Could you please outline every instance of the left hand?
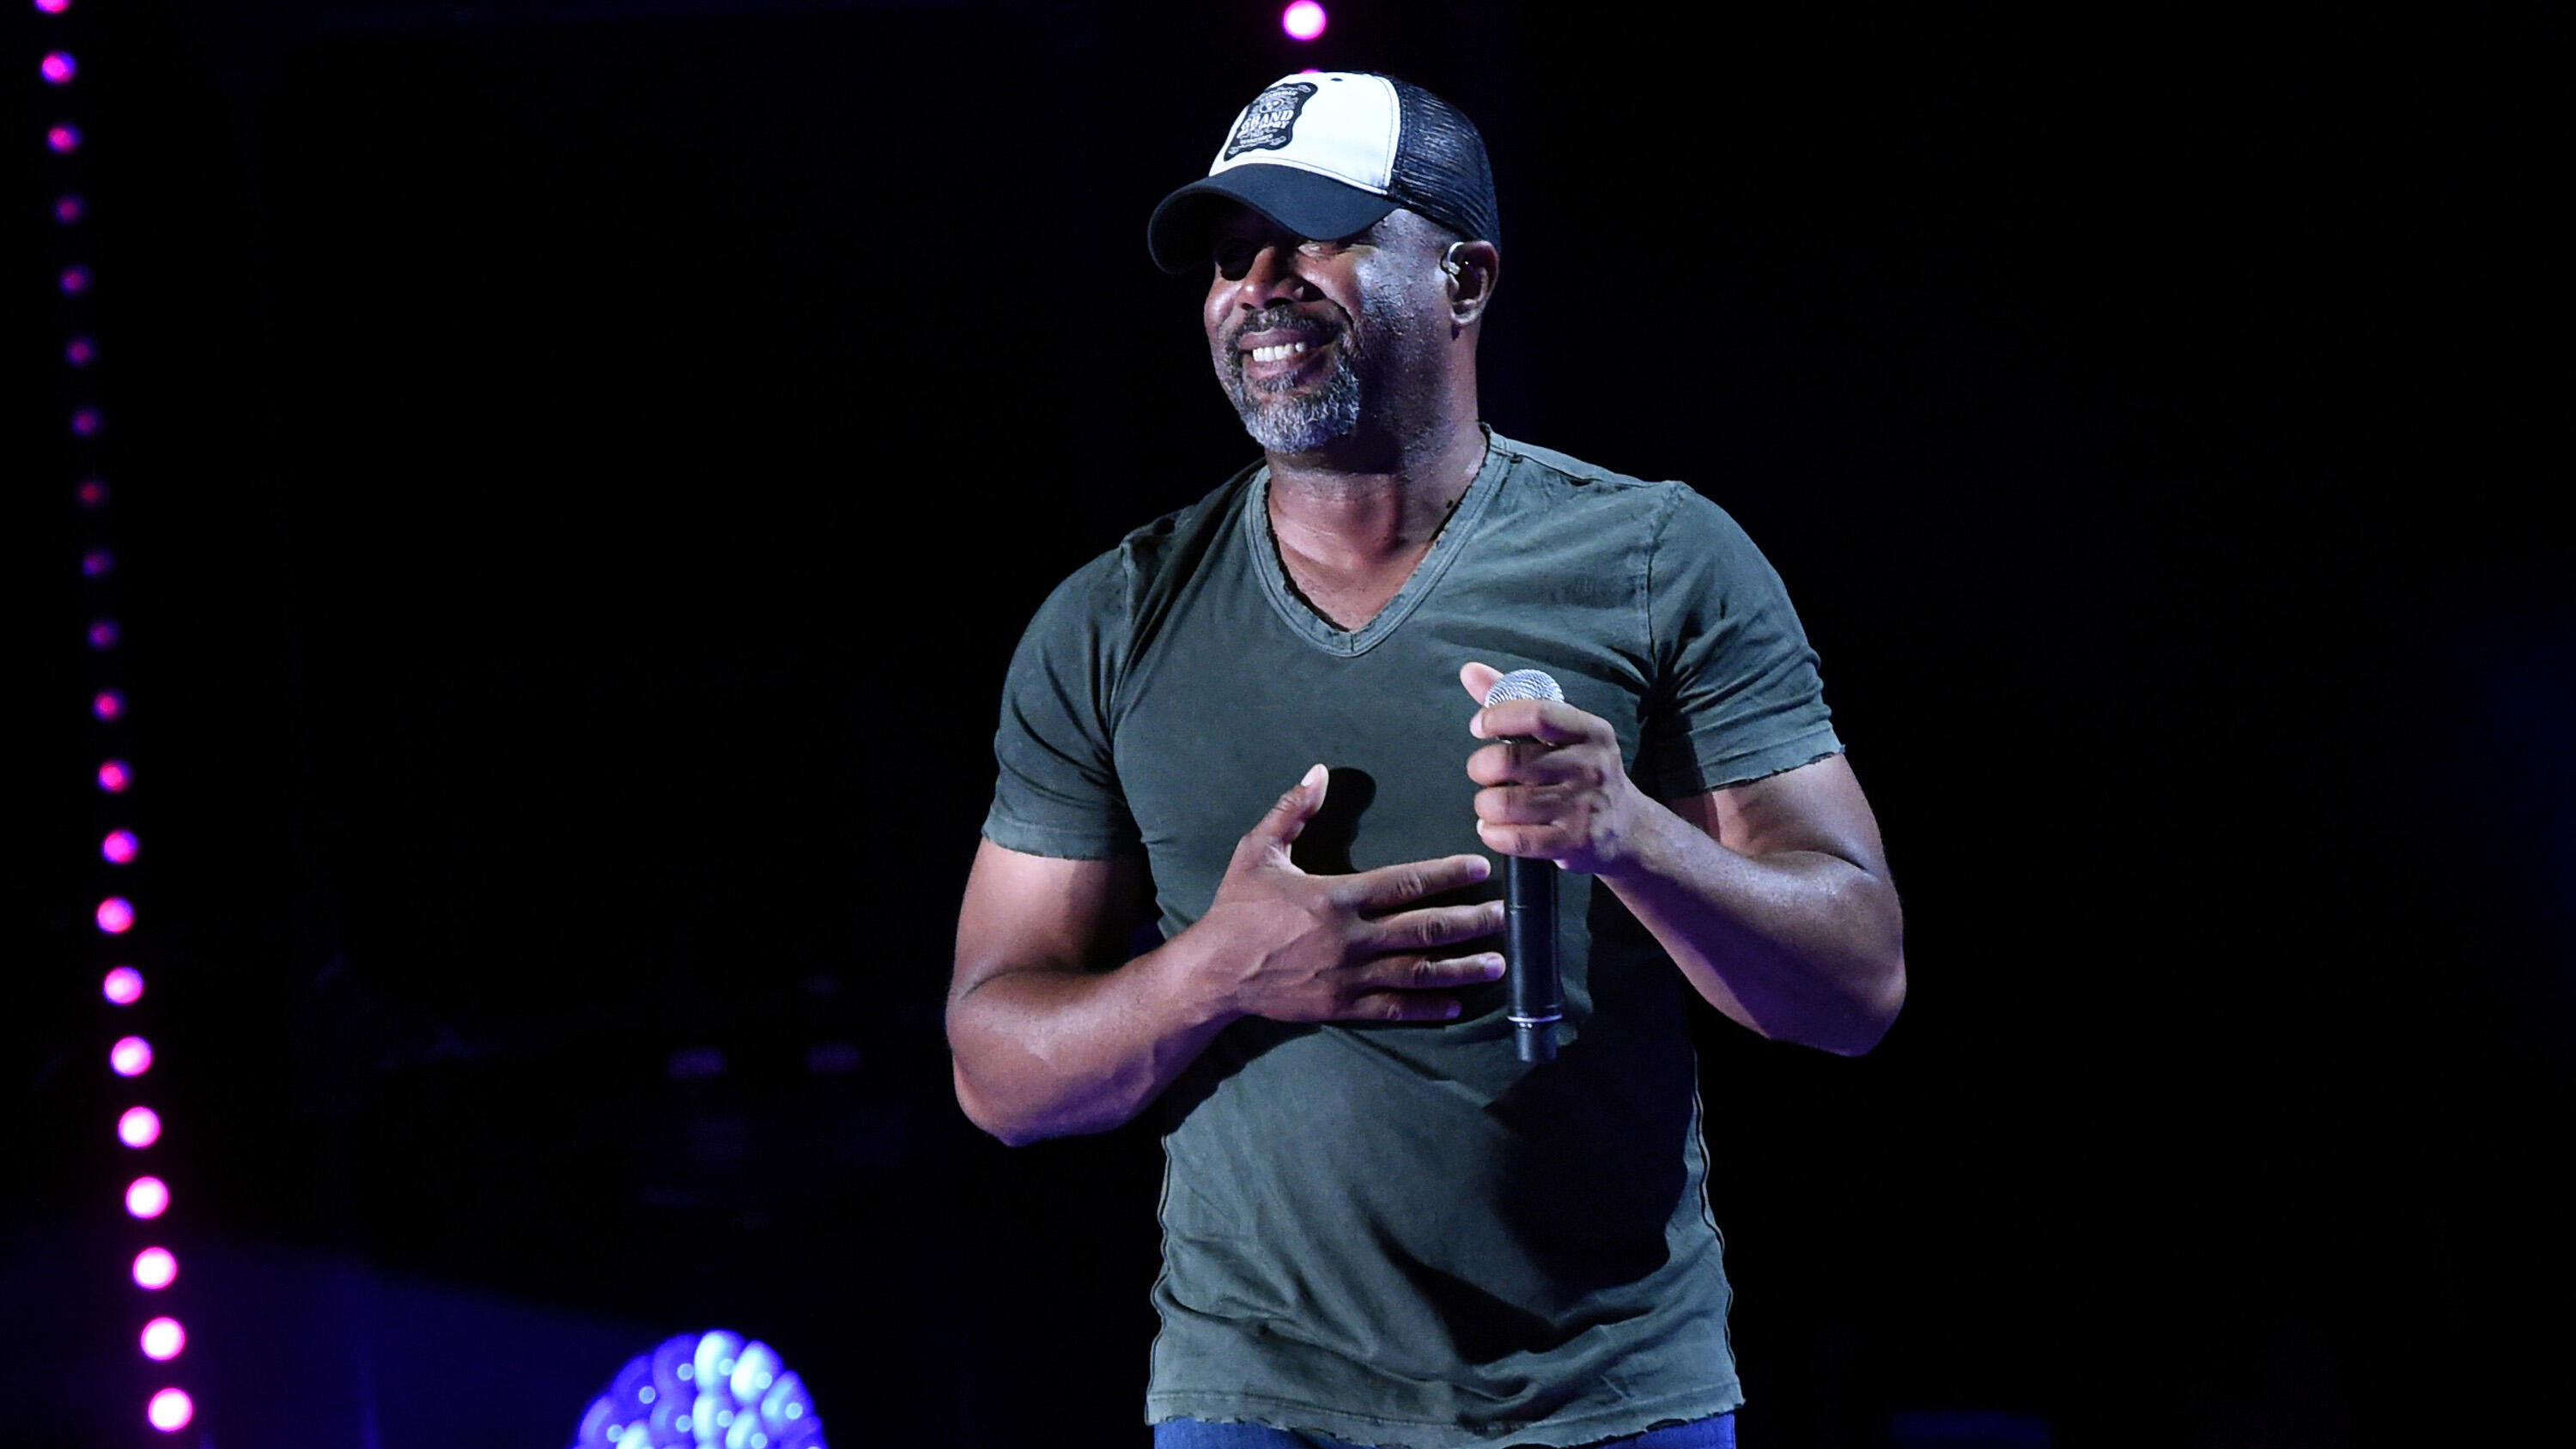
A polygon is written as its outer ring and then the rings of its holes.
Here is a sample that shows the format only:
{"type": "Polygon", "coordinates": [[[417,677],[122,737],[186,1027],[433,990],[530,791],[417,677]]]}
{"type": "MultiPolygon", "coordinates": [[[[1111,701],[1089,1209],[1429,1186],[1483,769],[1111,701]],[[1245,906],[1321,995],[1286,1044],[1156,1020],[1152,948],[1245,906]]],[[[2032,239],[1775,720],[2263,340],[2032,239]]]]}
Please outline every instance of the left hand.
{"type": "MultiPolygon", "coordinates": [[[[1480,839],[1490,848],[1507,855],[1552,859],[1567,869],[1596,874],[1613,874],[1627,857],[1644,821],[1641,812],[1653,804],[1626,776],[1617,735],[1608,721],[1561,702],[1516,699],[1478,710],[1469,728],[1475,737],[1498,741],[1471,754],[1466,773],[1482,787],[1474,801],[1480,839]]],[[[1460,671],[1461,684],[1480,705],[1503,673],[1487,665],[1471,662],[1460,671]]]]}

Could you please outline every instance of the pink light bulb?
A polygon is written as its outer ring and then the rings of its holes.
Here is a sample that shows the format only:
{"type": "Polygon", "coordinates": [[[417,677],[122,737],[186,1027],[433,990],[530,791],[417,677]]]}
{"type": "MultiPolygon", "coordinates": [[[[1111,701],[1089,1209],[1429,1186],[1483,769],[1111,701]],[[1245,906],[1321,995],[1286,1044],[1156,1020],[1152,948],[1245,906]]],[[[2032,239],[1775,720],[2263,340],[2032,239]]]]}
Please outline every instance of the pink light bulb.
{"type": "Polygon", "coordinates": [[[166,1433],[174,1433],[187,1426],[193,1417],[193,1403],[185,1392],[175,1387],[167,1387],[152,1395],[147,1408],[147,1417],[153,1427],[166,1433]]]}
{"type": "Polygon", "coordinates": [[[81,220],[86,211],[86,200],[78,194],[66,193],[57,197],[53,205],[53,212],[59,225],[72,225],[81,220]]]}
{"type": "Polygon", "coordinates": [[[178,1269],[175,1257],[166,1249],[157,1246],[145,1248],[134,1260],[132,1271],[133,1282],[147,1291],[158,1291],[167,1287],[175,1280],[178,1269]]]}
{"type": "Polygon", "coordinates": [[[156,1177],[146,1175],[136,1179],[129,1185],[124,1198],[126,1209],[132,1217],[141,1220],[155,1219],[169,1207],[170,1193],[165,1183],[156,1177]]]}
{"type": "Polygon", "coordinates": [[[1281,25],[1286,34],[1299,41],[1311,41],[1320,37],[1325,31],[1328,21],[1324,6],[1315,0],[1296,0],[1282,12],[1281,25]]]}
{"type": "Polygon", "coordinates": [[[90,336],[79,335],[68,339],[65,348],[65,359],[68,365],[77,368],[88,367],[96,358],[96,344],[90,336]]]}
{"type": "Polygon", "coordinates": [[[129,830],[119,829],[110,832],[102,841],[101,854],[104,859],[113,864],[123,865],[132,862],[136,857],[138,846],[137,837],[129,830]]]}
{"type": "Polygon", "coordinates": [[[72,413],[69,421],[70,429],[74,435],[85,438],[94,436],[103,428],[103,412],[95,407],[81,407],[72,413]]]}
{"type": "Polygon", "coordinates": [[[139,1036],[127,1036],[117,1041],[111,1048],[110,1061],[112,1070],[121,1077],[132,1078],[140,1075],[149,1069],[153,1060],[153,1051],[147,1040],[139,1036]]]}
{"type": "Polygon", "coordinates": [[[141,973],[130,966],[118,966],[110,970],[103,979],[102,993],[110,1003],[121,1006],[132,1005],[143,996],[145,984],[141,973]]]}
{"type": "Polygon", "coordinates": [[[109,934],[122,934],[131,929],[135,916],[131,903],[122,897],[111,897],[102,901],[96,909],[95,917],[99,930],[109,934]]]}
{"type": "Polygon", "coordinates": [[[76,59],[67,52],[56,51],[45,54],[40,63],[40,73],[47,82],[56,85],[68,84],[76,75],[78,70],[76,59]]]}
{"type": "Polygon", "coordinates": [[[58,124],[47,129],[46,137],[48,148],[57,154],[70,154],[78,149],[82,140],[81,134],[77,128],[67,124],[58,124]]]}
{"type": "Polygon", "coordinates": [[[186,1335],[183,1327],[176,1319],[165,1316],[152,1319],[143,1330],[140,1341],[142,1351],[147,1358],[164,1363],[176,1357],[185,1347],[186,1335]]]}
{"type": "Polygon", "coordinates": [[[35,8],[43,13],[51,15],[64,13],[69,8],[70,0],[34,0],[35,8]]]}
{"type": "Polygon", "coordinates": [[[122,793],[131,784],[131,772],[129,766],[119,759],[102,762],[97,773],[99,789],[111,794],[122,793]]]}
{"type": "Polygon", "coordinates": [[[156,1143],[161,1131],[161,1123],[156,1112],[145,1106],[136,1106],[128,1109],[119,1119],[117,1133],[120,1140],[130,1148],[140,1149],[156,1143]]]}

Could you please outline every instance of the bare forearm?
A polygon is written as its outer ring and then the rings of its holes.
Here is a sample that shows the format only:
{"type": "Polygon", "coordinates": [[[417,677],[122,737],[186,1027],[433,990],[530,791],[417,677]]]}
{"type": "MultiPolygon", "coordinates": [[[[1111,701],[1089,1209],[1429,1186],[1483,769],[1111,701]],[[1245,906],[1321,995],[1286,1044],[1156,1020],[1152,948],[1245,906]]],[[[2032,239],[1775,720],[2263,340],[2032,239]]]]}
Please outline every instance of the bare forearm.
{"type": "Polygon", "coordinates": [[[947,1016],[957,1094],[970,1120],[1014,1146],[1045,1138],[1110,1130],[1139,1114],[1191,1063],[1233,1016],[1191,1001],[1180,988],[1181,956],[1195,944],[1177,941],[1108,972],[1016,969],[990,975],[950,1003],[947,1016]]]}
{"type": "Polygon", "coordinates": [[[1848,1055],[1864,1053],[1880,1040],[1897,1015],[1905,994],[1901,909],[1887,879],[1835,855],[1804,849],[1749,857],[1728,849],[1705,831],[1660,805],[1649,807],[1630,856],[1601,878],[1665,948],[1701,995],[1730,1017],[1764,1035],[1848,1055]]]}

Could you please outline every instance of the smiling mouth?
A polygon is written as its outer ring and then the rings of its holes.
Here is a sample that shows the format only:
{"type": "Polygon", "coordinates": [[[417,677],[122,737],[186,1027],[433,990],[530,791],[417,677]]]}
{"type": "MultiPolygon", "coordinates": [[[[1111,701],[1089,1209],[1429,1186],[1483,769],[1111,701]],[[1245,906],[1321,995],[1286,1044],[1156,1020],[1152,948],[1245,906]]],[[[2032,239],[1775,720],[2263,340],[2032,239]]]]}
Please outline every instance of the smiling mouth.
{"type": "Polygon", "coordinates": [[[1287,343],[1256,347],[1250,350],[1249,354],[1252,360],[1258,362],[1278,362],[1306,353],[1310,345],[1304,341],[1295,341],[1287,343]]]}

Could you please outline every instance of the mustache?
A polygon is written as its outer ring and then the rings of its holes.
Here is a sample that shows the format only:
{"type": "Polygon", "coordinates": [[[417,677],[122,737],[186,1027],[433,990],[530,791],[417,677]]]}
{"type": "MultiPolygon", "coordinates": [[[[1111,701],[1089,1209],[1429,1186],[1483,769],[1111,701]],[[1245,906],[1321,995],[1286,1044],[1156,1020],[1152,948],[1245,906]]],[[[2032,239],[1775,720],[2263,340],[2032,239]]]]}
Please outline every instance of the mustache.
{"type": "Polygon", "coordinates": [[[1339,335],[1340,329],[1335,323],[1297,313],[1292,304],[1280,302],[1246,315],[1224,335],[1228,350],[1240,353],[1239,342],[1242,337],[1253,332],[1276,330],[1292,331],[1309,344],[1328,340],[1339,335]]]}

